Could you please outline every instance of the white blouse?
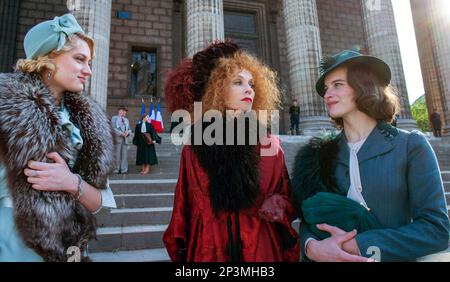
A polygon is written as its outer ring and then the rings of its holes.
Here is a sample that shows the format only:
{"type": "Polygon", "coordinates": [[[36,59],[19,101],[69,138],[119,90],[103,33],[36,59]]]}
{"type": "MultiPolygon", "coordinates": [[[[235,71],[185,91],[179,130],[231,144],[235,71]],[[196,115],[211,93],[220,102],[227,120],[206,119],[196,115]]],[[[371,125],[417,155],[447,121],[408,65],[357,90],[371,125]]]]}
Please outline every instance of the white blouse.
{"type": "Polygon", "coordinates": [[[351,199],[359,203],[368,209],[369,209],[364,199],[362,194],[363,188],[361,182],[360,174],[359,165],[357,154],[360,149],[363,145],[367,138],[359,141],[355,143],[348,143],[350,151],[349,174],[350,172],[350,186],[347,194],[347,198],[351,199]]]}

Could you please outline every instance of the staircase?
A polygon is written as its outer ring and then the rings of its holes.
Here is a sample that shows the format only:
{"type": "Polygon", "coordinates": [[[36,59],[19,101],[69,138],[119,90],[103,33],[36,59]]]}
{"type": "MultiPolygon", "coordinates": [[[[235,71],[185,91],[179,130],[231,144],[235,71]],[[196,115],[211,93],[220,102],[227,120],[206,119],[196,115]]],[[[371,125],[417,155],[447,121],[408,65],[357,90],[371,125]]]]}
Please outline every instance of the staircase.
{"type": "MultiPolygon", "coordinates": [[[[93,261],[118,261],[122,262],[133,261],[170,261],[162,241],[162,237],[171,217],[173,202],[173,195],[178,176],[179,162],[182,146],[176,146],[171,143],[169,134],[161,134],[163,144],[157,144],[156,148],[159,164],[153,167],[150,173],[144,176],[139,174],[140,168],[135,165],[136,147],[131,145],[128,152],[129,166],[129,172],[125,175],[111,175],[110,184],[116,199],[117,209],[108,210],[104,209],[96,215],[99,226],[97,240],[90,243],[89,248],[90,254],[93,261]]],[[[450,138],[443,138],[439,139],[431,138],[430,142],[438,156],[444,184],[447,202],[450,203],[450,138]]],[[[285,154],[287,167],[291,170],[294,160],[295,154],[300,147],[307,142],[309,138],[304,136],[281,136],[282,144],[285,154]]],[[[298,228],[298,220],[293,224],[298,228]]]]}
{"type": "Polygon", "coordinates": [[[104,209],[97,214],[97,221],[99,228],[97,232],[97,240],[89,243],[89,250],[93,261],[168,261],[169,258],[162,242],[162,236],[170,220],[172,211],[174,190],[178,178],[179,162],[182,146],[176,146],[171,143],[169,134],[159,134],[162,138],[162,144],[156,144],[156,150],[159,164],[151,167],[151,172],[146,175],[139,175],[141,167],[135,165],[136,147],[131,144],[128,152],[129,172],[125,175],[113,174],[110,178],[110,186],[113,191],[117,205],[117,209],[104,209]]]}
{"type": "Polygon", "coordinates": [[[450,216],[450,137],[438,138],[433,138],[429,139],[429,140],[435,152],[438,157],[439,164],[444,185],[447,207],[450,216]]]}

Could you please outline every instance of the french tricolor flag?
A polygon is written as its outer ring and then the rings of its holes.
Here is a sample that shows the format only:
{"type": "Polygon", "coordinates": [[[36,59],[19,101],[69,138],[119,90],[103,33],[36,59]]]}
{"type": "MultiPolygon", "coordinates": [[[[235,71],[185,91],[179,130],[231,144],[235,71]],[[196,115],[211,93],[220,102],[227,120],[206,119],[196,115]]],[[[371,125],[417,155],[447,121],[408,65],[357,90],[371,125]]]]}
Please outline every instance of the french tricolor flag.
{"type": "Polygon", "coordinates": [[[162,133],[164,128],[161,111],[160,106],[160,102],[158,102],[157,111],[156,110],[156,115],[153,120],[151,117],[150,120],[150,121],[154,128],[157,133],[162,133]]]}
{"type": "Polygon", "coordinates": [[[155,113],[153,103],[154,102],[150,101],[149,111],[148,116],[148,118],[149,116],[148,121],[153,124],[153,122],[151,121],[155,120],[155,113]]]}

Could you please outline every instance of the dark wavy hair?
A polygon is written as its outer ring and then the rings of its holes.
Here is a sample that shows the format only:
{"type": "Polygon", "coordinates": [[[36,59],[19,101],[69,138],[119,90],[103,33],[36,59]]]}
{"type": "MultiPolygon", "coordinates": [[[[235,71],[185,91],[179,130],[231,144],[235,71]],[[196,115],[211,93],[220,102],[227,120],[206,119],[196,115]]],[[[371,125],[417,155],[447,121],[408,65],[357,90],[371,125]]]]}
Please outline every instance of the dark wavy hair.
{"type": "MultiPolygon", "coordinates": [[[[388,123],[392,122],[395,116],[399,111],[400,107],[397,91],[391,84],[387,85],[385,83],[381,82],[377,75],[366,65],[359,63],[349,63],[344,66],[347,70],[347,83],[355,90],[356,96],[355,102],[358,110],[364,113],[378,121],[383,121],[388,123]]],[[[343,128],[343,118],[332,118],[339,128],[343,128]]]]}

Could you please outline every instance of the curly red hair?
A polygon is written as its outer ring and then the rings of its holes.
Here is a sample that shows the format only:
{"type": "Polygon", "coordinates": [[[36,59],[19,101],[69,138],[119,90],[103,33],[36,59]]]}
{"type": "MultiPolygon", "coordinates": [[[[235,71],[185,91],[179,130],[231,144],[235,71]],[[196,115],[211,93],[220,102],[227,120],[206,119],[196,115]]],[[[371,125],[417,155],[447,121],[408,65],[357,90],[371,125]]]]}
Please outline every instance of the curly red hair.
{"type": "Polygon", "coordinates": [[[259,110],[274,110],[279,107],[281,94],[278,85],[277,74],[259,60],[259,59],[244,51],[239,51],[229,57],[219,59],[217,66],[212,72],[209,80],[202,98],[202,107],[204,112],[211,109],[218,110],[222,112],[226,111],[225,104],[225,98],[224,93],[227,84],[231,83],[232,75],[236,72],[244,69],[250,72],[253,76],[255,96],[252,109],[258,113],[259,110]]]}

